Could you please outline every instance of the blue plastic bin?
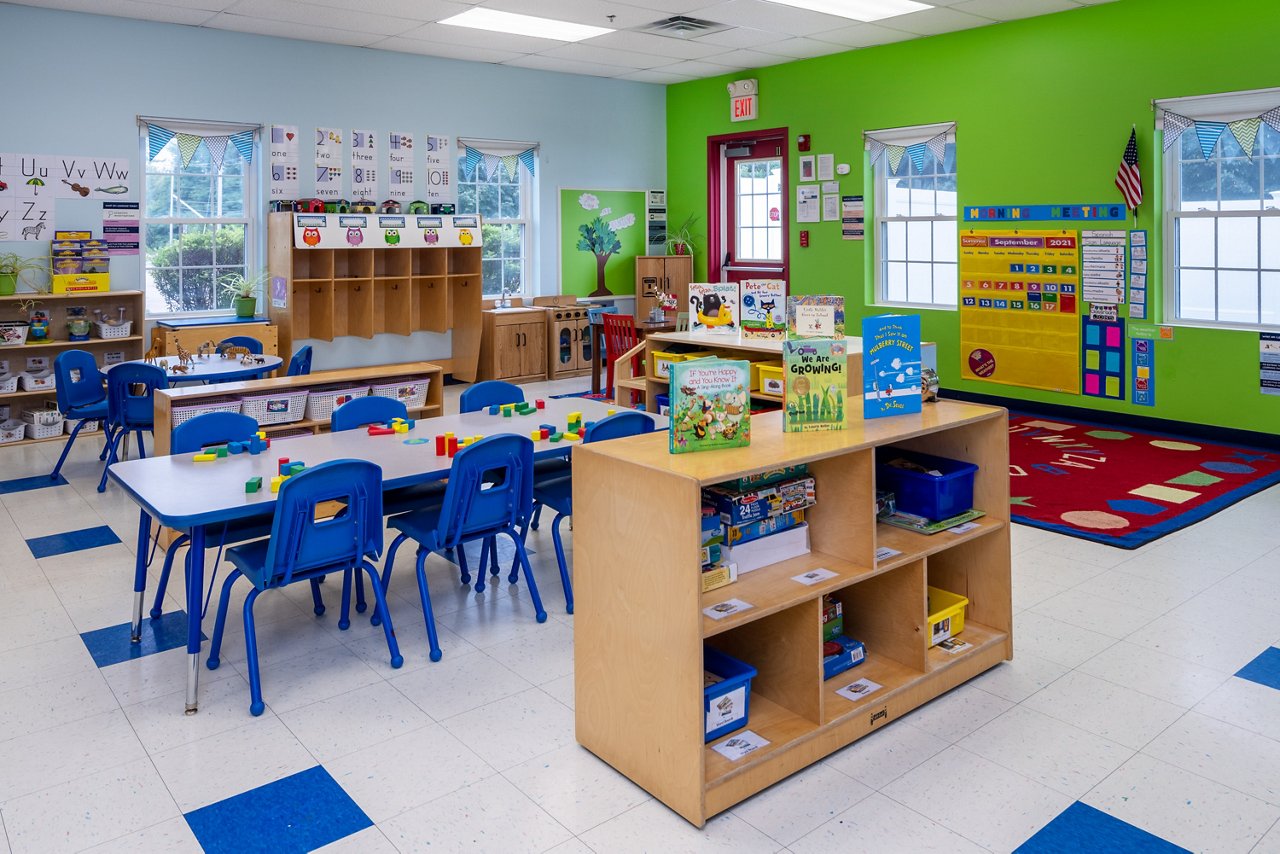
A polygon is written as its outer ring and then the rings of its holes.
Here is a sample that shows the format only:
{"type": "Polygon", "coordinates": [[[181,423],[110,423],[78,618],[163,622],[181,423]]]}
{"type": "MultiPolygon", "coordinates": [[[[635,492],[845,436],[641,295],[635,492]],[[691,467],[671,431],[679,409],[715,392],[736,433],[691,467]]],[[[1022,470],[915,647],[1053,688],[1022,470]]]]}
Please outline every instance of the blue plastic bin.
{"type": "Polygon", "coordinates": [[[668,414],[670,395],[661,393],[656,395],[656,400],[657,410],[659,414],[664,415],[668,414]]]}
{"type": "Polygon", "coordinates": [[[704,650],[704,670],[720,677],[722,681],[704,687],[705,742],[709,742],[747,725],[749,710],[750,682],[757,674],[757,669],[743,662],[705,645],[704,650]]]}
{"type": "Polygon", "coordinates": [[[973,508],[974,476],[978,469],[975,464],[890,447],[878,449],[877,479],[876,488],[893,492],[897,512],[920,516],[936,521],[950,518],[973,508]],[[903,458],[942,473],[940,478],[887,465],[887,460],[903,458]]]}

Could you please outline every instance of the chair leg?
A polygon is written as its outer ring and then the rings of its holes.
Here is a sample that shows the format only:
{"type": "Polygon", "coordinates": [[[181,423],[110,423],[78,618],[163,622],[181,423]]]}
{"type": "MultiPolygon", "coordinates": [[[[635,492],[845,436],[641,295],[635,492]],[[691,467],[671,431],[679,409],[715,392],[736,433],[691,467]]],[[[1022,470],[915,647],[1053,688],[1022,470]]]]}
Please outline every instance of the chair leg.
{"type": "Polygon", "coordinates": [[[140,429],[136,431],[138,448],[138,459],[146,459],[146,452],[143,431],[140,429]]]}
{"type": "Polygon", "coordinates": [[[500,573],[500,568],[498,564],[497,555],[496,537],[492,537],[487,540],[489,548],[490,558],[489,571],[492,576],[497,577],[500,573]]]}
{"type": "Polygon", "coordinates": [[[375,611],[382,616],[382,623],[390,655],[390,663],[393,669],[399,669],[403,663],[403,657],[400,652],[387,605],[385,594],[376,571],[367,561],[363,561],[354,569],[359,574],[362,570],[369,574],[370,584],[373,590],[375,598],[375,611]]]}
{"type": "MultiPolygon", "coordinates": [[[[220,649],[223,637],[226,616],[232,587],[235,581],[242,576],[241,570],[236,569],[231,572],[225,581],[220,595],[218,609],[213,636],[210,645],[207,666],[211,670],[217,670],[220,664],[220,649]]],[[[199,618],[189,614],[188,619],[199,618]]]]}
{"type": "Polygon", "coordinates": [[[314,578],[310,580],[310,585],[313,601],[313,611],[317,617],[322,616],[326,611],[319,584],[323,581],[323,577],[319,578],[314,578]]]}
{"type": "Polygon", "coordinates": [[[115,432],[113,428],[106,426],[104,420],[104,446],[99,458],[100,461],[104,461],[107,457],[109,447],[115,432]]]}
{"type": "Polygon", "coordinates": [[[352,577],[352,571],[349,569],[343,571],[343,582],[342,587],[340,616],[338,624],[338,628],[343,631],[348,630],[350,623],[349,614],[352,577]]]}
{"type": "MultiPolygon", "coordinates": [[[[480,562],[480,566],[476,574],[475,592],[483,593],[486,586],[486,567],[492,567],[493,573],[497,574],[497,565],[496,544],[491,536],[482,540],[480,562]]],[[[459,550],[463,549],[464,545],[460,543],[459,550]]]]}
{"type": "Polygon", "coordinates": [[[113,463],[117,461],[117,451],[118,445],[124,432],[123,430],[118,430],[108,443],[108,451],[101,479],[97,489],[99,493],[105,492],[109,468],[113,463]]]}
{"type": "Polygon", "coordinates": [[[544,623],[547,619],[547,614],[542,604],[538,589],[528,560],[523,540],[514,532],[507,532],[515,544],[517,554],[523,569],[530,596],[534,604],[537,622],[544,623]]]}
{"type": "MultiPolygon", "coordinates": [[[[391,577],[397,552],[400,546],[408,539],[408,535],[400,533],[393,541],[384,560],[384,567],[380,582],[384,595],[388,595],[391,577]]],[[[375,626],[380,625],[381,619],[375,608],[375,613],[371,616],[370,623],[375,626]]]]}
{"type": "Polygon", "coordinates": [[[246,659],[248,664],[251,698],[250,711],[252,715],[259,716],[264,712],[265,705],[262,699],[261,684],[256,639],[256,632],[253,614],[253,605],[261,591],[256,586],[249,593],[243,606],[245,640],[246,648],[246,659]]]}
{"type": "MultiPolygon", "coordinates": [[[[468,562],[463,544],[459,543],[455,550],[455,554],[460,572],[460,583],[463,585],[469,585],[471,581],[471,575],[468,566],[468,562]]],[[[482,550],[482,559],[483,557],[483,548],[482,550]]]]}
{"type": "Polygon", "coordinates": [[[544,505],[539,501],[535,500],[533,507],[533,513],[530,525],[530,528],[535,531],[539,530],[540,520],[541,513],[544,505]]]}
{"type": "Polygon", "coordinates": [[[568,570],[562,541],[561,524],[565,516],[557,513],[552,526],[552,536],[559,570],[566,602],[567,613],[572,614],[574,609],[572,586],[568,570]]]}
{"type": "Polygon", "coordinates": [[[432,662],[438,662],[442,656],[442,652],[439,646],[427,580],[425,573],[425,560],[431,554],[430,550],[420,546],[417,552],[415,569],[420,593],[420,597],[429,644],[429,656],[432,662]]]}
{"type": "MultiPolygon", "coordinates": [[[[520,558],[518,554],[513,557],[512,565],[508,577],[508,583],[513,584],[518,583],[519,578],[520,558]]],[[[529,529],[527,526],[520,531],[520,539],[523,544],[527,539],[529,529]]]]}
{"type": "Polygon", "coordinates": [[[364,586],[363,575],[357,571],[355,575],[356,601],[356,609],[357,613],[364,613],[367,609],[364,586]]]}
{"type": "Polygon", "coordinates": [[[151,619],[158,619],[163,613],[162,607],[174,560],[178,550],[189,543],[190,537],[186,534],[182,534],[170,544],[167,550],[153,605],[150,611],[151,619]]]}
{"type": "Polygon", "coordinates": [[[78,435],[86,422],[85,420],[80,420],[73,429],[50,476],[51,480],[56,480],[61,470],[78,435]]]}

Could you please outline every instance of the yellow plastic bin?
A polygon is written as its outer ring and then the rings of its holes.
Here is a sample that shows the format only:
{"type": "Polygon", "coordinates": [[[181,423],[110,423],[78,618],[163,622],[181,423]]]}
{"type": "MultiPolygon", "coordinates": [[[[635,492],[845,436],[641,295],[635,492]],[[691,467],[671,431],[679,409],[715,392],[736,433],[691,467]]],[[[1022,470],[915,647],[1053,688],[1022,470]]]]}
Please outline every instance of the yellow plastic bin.
{"type": "Polygon", "coordinates": [[[927,586],[927,605],[931,647],[961,633],[964,628],[964,612],[969,601],[966,597],[933,587],[927,586]]]}
{"type": "Polygon", "coordinates": [[[760,371],[762,367],[770,368],[781,369],[782,365],[781,361],[772,360],[770,361],[760,361],[751,363],[751,390],[755,391],[761,389],[761,375],[760,371]]]}
{"type": "Polygon", "coordinates": [[[758,369],[759,383],[758,390],[764,393],[781,396],[784,392],[783,367],[779,364],[761,363],[758,369]]]}
{"type": "Polygon", "coordinates": [[[653,357],[652,376],[661,379],[669,379],[671,364],[684,361],[708,357],[714,355],[712,352],[698,351],[682,353],[659,351],[653,351],[653,357]]]}

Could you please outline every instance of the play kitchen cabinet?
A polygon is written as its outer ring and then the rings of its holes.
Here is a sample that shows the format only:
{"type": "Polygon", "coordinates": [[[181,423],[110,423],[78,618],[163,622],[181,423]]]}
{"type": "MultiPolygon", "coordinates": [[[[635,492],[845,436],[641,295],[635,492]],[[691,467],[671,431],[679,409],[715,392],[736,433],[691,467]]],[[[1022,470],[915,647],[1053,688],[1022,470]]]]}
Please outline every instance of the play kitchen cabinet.
{"type": "Polygon", "coordinates": [[[590,371],[592,358],[597,356],[593,344],[589,319],[586,307],[553,306],[546,309],[547,318],[548,346],[547,379],[557,379],[582,375],[590,371]]]}
{"type": "Polygon", "coordinates": [[[540,307],[491,308],[482,312],[482,330],[479,365],[479,380],[496,379],[517,382],[545,379],[547,369],[547,329],[546,310],[540,307]]]}
{"type": "Polygon", "coordinates": [[[675,294],[678,303],[677,312],[689,312],[689,285],[693,275],[692,256],[641,256],[636,258],[636,270],[635,315],[638,322],[647,319],[651,309],[659,305],[657,294],[661,292],[675,294]]]}

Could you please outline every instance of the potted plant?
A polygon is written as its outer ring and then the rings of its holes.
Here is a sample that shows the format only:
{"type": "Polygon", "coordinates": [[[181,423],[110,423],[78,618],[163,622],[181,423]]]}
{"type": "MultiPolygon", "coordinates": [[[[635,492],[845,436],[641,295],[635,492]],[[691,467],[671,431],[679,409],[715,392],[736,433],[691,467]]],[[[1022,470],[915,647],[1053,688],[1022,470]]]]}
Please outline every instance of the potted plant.
{"type": "Polygon", "coordinates": [[[695,243],[695,236],[693,232],[697,217],[695,213],[688,216],[677,228],[669,230],[659,237],[665,243],[668,255],[692,255],[696,248],[695,243]]]}
{"type": "Polygon", "coordinates": [[[33,274],[47,270],[48,259],[30,257],[11,252],[0,253],[0,295],[13,295],[16,291],[16,286],[19,279],[27,279],[29,274],[33,274]]]}
{"type": "Polygon", "coordinates": [[[257,307],[257,296],[267,277],[266,271],[262,271],[251,277],[247,277],[240,273],[231,273],[225,274],[219,279],[222,291],[232,297],[236,316],[242,318],[249,318],[255,315],[257,307]]]}

